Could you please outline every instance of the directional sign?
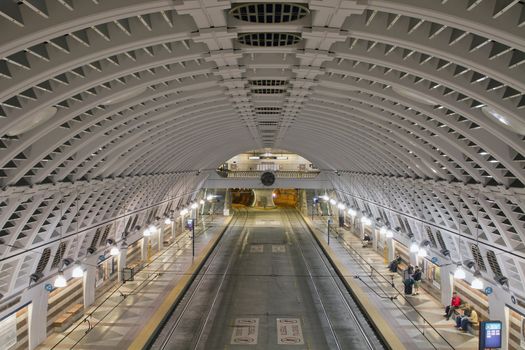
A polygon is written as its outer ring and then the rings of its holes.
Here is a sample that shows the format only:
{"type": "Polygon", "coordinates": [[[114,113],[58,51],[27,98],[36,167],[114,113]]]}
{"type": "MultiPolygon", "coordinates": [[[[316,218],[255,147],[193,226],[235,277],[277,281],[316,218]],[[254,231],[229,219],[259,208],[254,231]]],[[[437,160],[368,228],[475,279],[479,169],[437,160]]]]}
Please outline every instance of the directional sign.
{"type": "Polygon", "coordinates": [[[53,289],[53,285],[49,283],[46,283],[44,287],[46,291],[51,292],[53,289]]]}
{"type": "Polygon", "coordinates": [[[431,262],[435,264],[439,263],[438,262],[438,258],[436,257],[432,257],[431,262]]]}
{"type": "Polygon", "coordinates": [[[488,295],[492,294],[493,292],[493,291],[492,287],[486,287],[485,290],[485,294],[488,295]]]}

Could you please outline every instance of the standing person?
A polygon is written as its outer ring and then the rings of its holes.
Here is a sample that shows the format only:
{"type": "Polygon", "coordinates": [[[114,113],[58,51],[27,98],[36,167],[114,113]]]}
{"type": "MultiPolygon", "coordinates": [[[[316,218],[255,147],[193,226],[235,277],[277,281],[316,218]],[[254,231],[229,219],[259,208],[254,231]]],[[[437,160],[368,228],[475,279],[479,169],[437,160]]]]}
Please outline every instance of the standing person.
{"type": "Polygon", "coordinates": [[[446,306],[444,316],[448,321],[456,309],[460,308],[461,304],[461,299],[457,293],[458,292],[453,292],[453,294],[450,305],[446,306]]]}
{"type": "Polygon", "coordinates": [[[404,284],[404,291],[405,295],[412,295],[413,287],[414,283],[414,279],[410,276],[410,277],[406,279],[405,278],[403,282],[404,284]]]}
{"type": "Polygon", "coordinates": [[[411,265],[408,265],[407,269],[404,270],[403,275],[403,280],[406,280],[410,278],[414,272],[414,266],[410,264],[411,265]]]}
{"type": "Polygon", "coordinates": [[[412,276],[412,278],[414,281],[414,294],[412,295],[418,295],[419,293],[420,285],[421,287],[422,273],[421,268],[418,266],[417,266],[412,276]]]}

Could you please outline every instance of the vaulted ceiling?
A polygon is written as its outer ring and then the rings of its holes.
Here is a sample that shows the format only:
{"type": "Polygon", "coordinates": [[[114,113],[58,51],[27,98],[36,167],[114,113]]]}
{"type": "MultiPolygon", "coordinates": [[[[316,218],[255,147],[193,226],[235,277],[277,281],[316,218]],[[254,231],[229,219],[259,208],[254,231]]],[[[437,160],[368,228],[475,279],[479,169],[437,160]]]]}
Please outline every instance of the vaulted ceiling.
{"type": "MultiPolygon", "coordinates": [[[[379,201],[380,184],[373,181],[420,181],[429,197],[442,182],[454,186],[455,196],[476,191],[509,198],[498,210],[504,223],[514,214],[513,224],[500,228],[501,234],[516,235],[520,242],[498,241],[498,249],[509,251],[522,248],[525,171],[525,2],[517,0],[329,0],[296,1],[292,4],[205,0],[4,0],[0,5],[0,161],[2,248],[0,293],[7,294],[21,290],[37,264],[37,254],[48,245],[57,246],[66,234],[72,240],[67,254],[82,257],[97,227],[123,215],[131,221],[130,212],[174,197],[186,202],[210,170],[234,155],[253,148],[272,147],[298,152],[324,170],[345,175],[332,180],[341,192],[355,183],[368,188],[359,194],[379,201]]],[[[422,198],[415,196],[404,203],[383,202],[402,211],[407,202],[415,216],[425,219],[427,209],[411,207],[422,198]]],[[[482,204],[476,196],[468,210],[472,215],[482,204]]],[[[443,220],[435,223],[456,231],[443,220]]],[[[458,209],[452,216],[469,214],[458,209]]],[[[112,230],[116,236],[120,228],[116,223],[112,230]]]]}

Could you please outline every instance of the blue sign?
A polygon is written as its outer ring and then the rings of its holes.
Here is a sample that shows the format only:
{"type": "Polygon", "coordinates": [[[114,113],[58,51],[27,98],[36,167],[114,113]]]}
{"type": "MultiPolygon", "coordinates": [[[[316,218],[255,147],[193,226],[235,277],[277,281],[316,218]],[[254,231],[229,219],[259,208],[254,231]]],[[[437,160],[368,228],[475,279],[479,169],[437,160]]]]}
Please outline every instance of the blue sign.
{"type": "Polygon", "coordinates": [[[432,257],[431,262],[435,264],[439,263],[438,262],[438,258],[436,257],[432,257]]]}
{"type": "Polygon", "coordinates": [[[486,287],[485,290],[485,294],[488,295],[492,294],[493,292],[493,291],[492,287],[486,287]]]}
{"type": "Polygon", "coordinates": [[[44,287],[46,291],[50,292],[54,289],[52,284],[48,283],[46,283],[44,287]]]}
{"type": "Polygon", "coordinates": [[[480,349],[490,348],[494,349],[497,348],[501,348],[502,344],[502,323],[499,321],[485,321],[481,322],[479,338],[480,344],[480,349]]]}
{"type": "Polygon", "coordinates": [[[105,255],[99,255],[99,261],[104,261],[105,259],[105,255]]]}

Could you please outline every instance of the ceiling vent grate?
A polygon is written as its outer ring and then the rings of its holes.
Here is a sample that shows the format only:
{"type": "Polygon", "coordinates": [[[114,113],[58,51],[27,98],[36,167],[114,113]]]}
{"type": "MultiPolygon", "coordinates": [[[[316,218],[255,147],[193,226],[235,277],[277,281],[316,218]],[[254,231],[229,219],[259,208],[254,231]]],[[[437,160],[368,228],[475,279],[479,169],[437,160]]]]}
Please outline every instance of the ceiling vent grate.
{"type": "Polygon", "coordinates": [[[268,88],[260,88],[256,89],[251,89],[252,93],[257,94],[282,94],[286,91],[284,89],[268,88]]]}
{"type": "Polygon", "coordinates": [[[257,123],[261,126],[277,126],[278,124],[278,122],[276,121],[260,121],[257,123]]]}
{"type": "Polygon", "coordinates": [[[283,109],[280,107],[256,107],[255,109],[258,113],[264,111],[279,111],[279,112],[283,109]]]}
{"type": "Polygon", "coordinates": [[[231,15],[237,19],[248,22],[255,23],[282,23],[291,22],[305,17],[310,13],[309,9],[303,5],[298,4],[280,3],[250,3],[246,4],[241,4],[234,7],[230,12],[231,15]]]}
{"type": "Polygon", "coordinates": [[[250,82],[252,86],[283,86],[287,84],[287,81],[285,80],[252,80],[250,82]]]}
{"type": "Polygon", "coordinates": [[[263,33],[239,33],[238,39],[241,44],[252,46],[261,47],[271,47],[286,46],[293,45],[299,43],[301,39],[301,35],[298,33],[278,33],[267,32],[263,33]]]}

